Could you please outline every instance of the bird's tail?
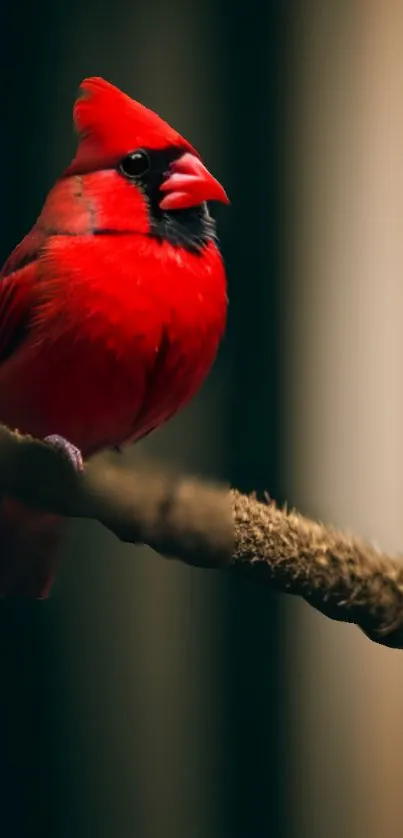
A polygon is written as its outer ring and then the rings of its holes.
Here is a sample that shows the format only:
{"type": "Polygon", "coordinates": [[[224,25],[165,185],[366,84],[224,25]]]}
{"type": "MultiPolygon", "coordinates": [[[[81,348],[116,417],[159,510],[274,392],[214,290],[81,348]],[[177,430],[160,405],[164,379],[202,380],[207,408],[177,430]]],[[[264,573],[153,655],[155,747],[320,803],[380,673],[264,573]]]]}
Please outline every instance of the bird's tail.
{"type": "Polygon", "coordinates": [[[41,599],[46,598],[49,594],[56,570],[58,547],[61,539],[62,519],[58,516],[32,509],[13,498],[5,497],[0,501],[0,597],[8,596],[41,599]]]}

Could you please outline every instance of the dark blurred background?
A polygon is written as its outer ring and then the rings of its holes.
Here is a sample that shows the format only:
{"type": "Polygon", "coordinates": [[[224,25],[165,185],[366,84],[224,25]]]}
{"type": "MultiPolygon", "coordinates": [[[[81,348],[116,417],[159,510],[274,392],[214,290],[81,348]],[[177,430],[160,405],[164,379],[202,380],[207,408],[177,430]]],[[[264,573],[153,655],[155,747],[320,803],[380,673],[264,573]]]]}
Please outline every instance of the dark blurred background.
{"type": "MultiPolygon", "coordinates": [[[[87,75],[102,75],[159,112],[191,141],[229,192],[233,205],[217,210],[221,243],[229,274],[230,312],[227,336],[211,377],[191,406],[142,446],[145,454],[193,472],[226,480],[244,491],[266,490],[280,502],[287,499],[306,513],[354,529],[394,550],[401,546],[403,396],[401,386],[403,276],[403,6],[391,0],[259,2],[136,2],[99,0],[30,3],[1,0],[3,90],[1,96],[2,200],[0,250],[4,258],[34,221],[49,188],[74,154],[71,109],[80,80],[87,75]]],[[[352,627],[336,626],[302,606],[223,574],[188,568],[118,542],[98,525],[72,525],[61,574],[49,602],[0,603],[1,698],[1,835],[64,838],[160,838],[394,838],[399,834],[403,755],[403,675],[396,653],[374,647],[352,627]]]]}

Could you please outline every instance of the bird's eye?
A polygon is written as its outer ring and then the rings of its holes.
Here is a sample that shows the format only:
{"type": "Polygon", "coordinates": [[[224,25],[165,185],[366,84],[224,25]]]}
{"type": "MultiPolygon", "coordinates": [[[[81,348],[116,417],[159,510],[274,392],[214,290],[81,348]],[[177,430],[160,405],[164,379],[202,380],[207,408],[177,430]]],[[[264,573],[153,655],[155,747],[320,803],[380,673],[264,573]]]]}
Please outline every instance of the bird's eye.
{"type": "Polygon", "coordinates": [[[148,155],[145,151],[140,149],[130,153],[119,162],[119,171],[127,178],[132,179],[136,179],[141,177],[149,170],[150,162],[148,155]]]}

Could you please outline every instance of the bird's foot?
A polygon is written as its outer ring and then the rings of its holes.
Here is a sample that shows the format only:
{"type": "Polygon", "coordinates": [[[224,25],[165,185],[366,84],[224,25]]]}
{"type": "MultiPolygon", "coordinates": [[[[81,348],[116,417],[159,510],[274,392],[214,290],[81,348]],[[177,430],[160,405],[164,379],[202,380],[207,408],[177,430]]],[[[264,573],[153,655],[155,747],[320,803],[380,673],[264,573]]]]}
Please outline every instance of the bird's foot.
{"type": "Polygon", "coordinates": [[[83,470],[83,458],[80,450],[66,439],[58,434],[52,434],[45,437],[44,441],[62,452],[68,459],[77,471],[80,472],[83,470]]]}

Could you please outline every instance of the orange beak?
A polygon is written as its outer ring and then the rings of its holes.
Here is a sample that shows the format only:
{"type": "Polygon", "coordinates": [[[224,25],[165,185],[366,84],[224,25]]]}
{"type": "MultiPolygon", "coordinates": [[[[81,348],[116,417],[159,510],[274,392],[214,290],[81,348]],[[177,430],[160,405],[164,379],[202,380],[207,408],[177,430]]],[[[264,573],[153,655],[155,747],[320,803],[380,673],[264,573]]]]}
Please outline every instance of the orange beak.
{"type": "Polygon", "coordinates": [[[229,205],[229,198],[222,186],[211,174],[198,157],[191,153],[187,152],[170,165],[170,174],[160,187],[161,192],[166,193],[160,202],[160,209],[165,210],[174,210],[187,208],[198,205],[206,201],[219,201],[229,205]]]}

